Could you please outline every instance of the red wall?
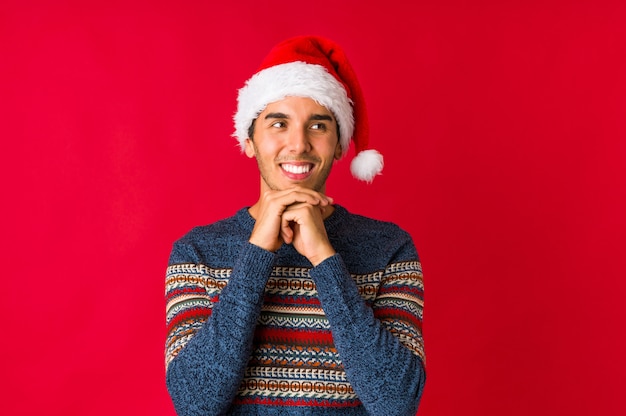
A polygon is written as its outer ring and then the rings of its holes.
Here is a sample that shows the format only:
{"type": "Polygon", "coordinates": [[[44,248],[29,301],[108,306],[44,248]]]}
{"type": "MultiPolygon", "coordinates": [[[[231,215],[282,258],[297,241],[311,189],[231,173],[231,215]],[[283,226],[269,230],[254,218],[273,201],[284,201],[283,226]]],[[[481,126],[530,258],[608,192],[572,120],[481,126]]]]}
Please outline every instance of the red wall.
{"type": "Polygon", "coordinates": [[[164,273],[171,243],[194,225],[210,223],[254,202],[259,188],[255,163],[240,154],[231,136],[236,92],[273,44],[291,35],[313,33],[328,36],[343,44],[360,76],[369,105],[373,145],[387,156],[384,174],[368,187],[349,177],[347,159],[337,164],[327,191],[352,211],[396,222],[411,232],[423,260],[426,288],[425,332],[429,375],[420,415],[624,415],[623,389],[626,378],[624,320],[626,221],[626,15],[624,7],[596,0],[527,2],[481,1],[396,2],[323,0],[295,7],[287,2],[178,2],[76,1],[36,2],[11,0],[0,5],[0,132],[2,147],[2,288],[0,292],[2,379],[2,415],[174,415],[164,384],[164,273]]]}

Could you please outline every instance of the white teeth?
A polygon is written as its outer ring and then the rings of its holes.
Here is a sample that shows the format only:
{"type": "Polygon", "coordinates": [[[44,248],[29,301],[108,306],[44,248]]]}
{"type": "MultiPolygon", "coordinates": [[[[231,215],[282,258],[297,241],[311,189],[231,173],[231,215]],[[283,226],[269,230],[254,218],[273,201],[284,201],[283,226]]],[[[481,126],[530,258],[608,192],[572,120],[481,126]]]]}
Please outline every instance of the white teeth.
{"type": "Polygon", "coordinates": [[[310,171],[311,167],[310,165],[299,165],[283,164],[282,167],[284,170],[290,173],[296,174],[300,174],[307,173],[310,171]]]}

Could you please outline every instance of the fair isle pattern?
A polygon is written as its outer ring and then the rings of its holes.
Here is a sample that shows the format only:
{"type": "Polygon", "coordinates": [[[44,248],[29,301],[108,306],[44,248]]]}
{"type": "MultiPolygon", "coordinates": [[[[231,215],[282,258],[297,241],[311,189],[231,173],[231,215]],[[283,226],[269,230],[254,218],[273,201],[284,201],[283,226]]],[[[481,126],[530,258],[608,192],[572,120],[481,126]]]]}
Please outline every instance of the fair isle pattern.
{"type": "MultiPolygon", "coordinates": [[[[314,282],[309,276],[309,269],[300,267],[274,267],[265,288],[264,302],[255,332],[254,349],[234,403],[241,404],[260,404],[347,407],[360,405],[360,401],[346,378],[342,363],[334,346],[329,324],[321,307],[314,282]]],[[[424,361],[423,340],[421,334],[423,299],[423,284],[421,266],[417,260],[389,265],[385,270],[367,274],[352,275],[361,296],[374,310],[375,315],[390,332],[410,350],[424,361]]],[[[168,332],[166,343],[166,367],[209,318],[223,288],[227,285],[231,269],[211,269],[205,265],[178,264],[168,267],[166,277],[166,317],[168,332]]]]}
{"type": "Polygon", "coordinates": [[[413,261],[392,264],[387,267],[383,276],[373,309],[376,317],[381,320],[384,326],[425,363],[424,344],[422,336],[422,319],[424,290],[422,269],[419,261],[413,261]]]}
{"type": "Polygon", "coordinates": [[[306,403],[310,405],[323,404],[328,405],[333,402],[335,406],[355,405],[359,403],[358,399],[347,379],[343,370],[323,370],[309,367],[303,368],[259,367],[248,367],[238,394],[236,401],[242,404],[258,403],[271,401],[275,403],[285,404],[290,403],[297,399],[302,404],[306,403]]]}
{"type": "Polygon", "coordinates": [[[166,323],[168,332],[165,355],[167,367],[171,361],[201,327],[211,314],[212,307],[222,289],[226,286],[230,273],[230,269],[212,269],[202,265],[183,264],[168,266],[166,273],[166,323]]]}

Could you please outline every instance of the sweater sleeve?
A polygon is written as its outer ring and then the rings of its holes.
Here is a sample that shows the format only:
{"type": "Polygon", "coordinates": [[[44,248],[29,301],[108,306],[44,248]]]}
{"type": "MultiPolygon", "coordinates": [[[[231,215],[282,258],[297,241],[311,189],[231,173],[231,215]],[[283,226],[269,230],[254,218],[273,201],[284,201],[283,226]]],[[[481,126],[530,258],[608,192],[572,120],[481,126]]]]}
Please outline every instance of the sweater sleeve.
{"type": "Polygon", "coordinates": [[[340,255],[336,254],[312,269],[310,275],[315,281],[321,303],[330,324],[334,342],[343,363],[348,379],[370,415],[415,415],[425,382],[425,375],[423,363],[423,347],[421,335],[422,302],[421,267],[418,261],[407,261],[390,264],[384,272],[377,298],[372,307],[368,306],[359,293],[355,282],[351,277],[340,255]]]}
{"type": "MultiPolygon", "coordinates": [[[[181,416],[202,415],[221,415],[227,412],[236,394],[244,374],[251,352],[255,327],[262,307],[264,289],[272,268],[275,255],[247,242],[236,261],[228,279],[215,280],[207,286],[220,286],[228,282],[221,292],[211,293],[192,282],[203,282],[206,288],[208,278],[202,276],[204,266],[195,264],[174,264],[169,267],[166,284],[168,335],[166,350],[166,384],[177,413],[181,416]]],[[[172,256],[179,262],[186,256],[180,254],[189,248],[175,246],[172,256]]]]}

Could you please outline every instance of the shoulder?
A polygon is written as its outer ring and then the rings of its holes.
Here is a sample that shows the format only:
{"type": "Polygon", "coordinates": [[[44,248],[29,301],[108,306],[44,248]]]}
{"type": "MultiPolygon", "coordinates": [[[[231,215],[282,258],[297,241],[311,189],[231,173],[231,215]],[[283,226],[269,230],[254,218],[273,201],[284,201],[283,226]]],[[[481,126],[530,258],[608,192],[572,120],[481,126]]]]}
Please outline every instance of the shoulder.
{"type": "Polygon", "coordinates": [[[354,262],[356,267],[381,268],[393,262],[419,260],[411,235],[395,223],[387,221],[383,221],[351,213],[339,206],[338,213],[341,219],[329,232],[329,236],[336,250],[341,253],[347,263],[354,262]]]}
{"type": "Polygon", "coordinates": [[[244,207],[234,215],[211,224],[195,227],[174,242],[169,264],[191,263],[200,264],[211,264],[218,267],[226,267],[228,262],[224,259],[233,258],[233,253],[238,252],[244,242],[248,240],[251,227],[246,220],[247,211],[244,207]]]}
{"type": "Polygon", "coordinates": [[[175,243],[194,244],[209,239],[224,237],[232,237],[232,236],[243,232],[239,219],[240,215],[239,212],[232,216],[207,225],[197,226],[193,228],[179,239],[175,243]]]}
{"type": "Polygon", "coordinates": [[[401,236],[410,238],[409,234],[398,225],[395,223],[388,221],[384,221],[372,218],[357,214],[347,213],[347,218],[346,225],[355,229],[355,230],[365,234],[375,234],[386,235],[395,238],[401,236]]]}
{"type": "Polygon", "coordinates": [[[336,212],[337,216],[336,221],[331,225],[330,229],[340,235],[348,235],[353,239],[362,239],[366,241],[373,237],[404,242],[411,239],[410,234],[393,222],[379,220],[361,215],[348,212],[344,207],[337,206],[336,212]]]}

